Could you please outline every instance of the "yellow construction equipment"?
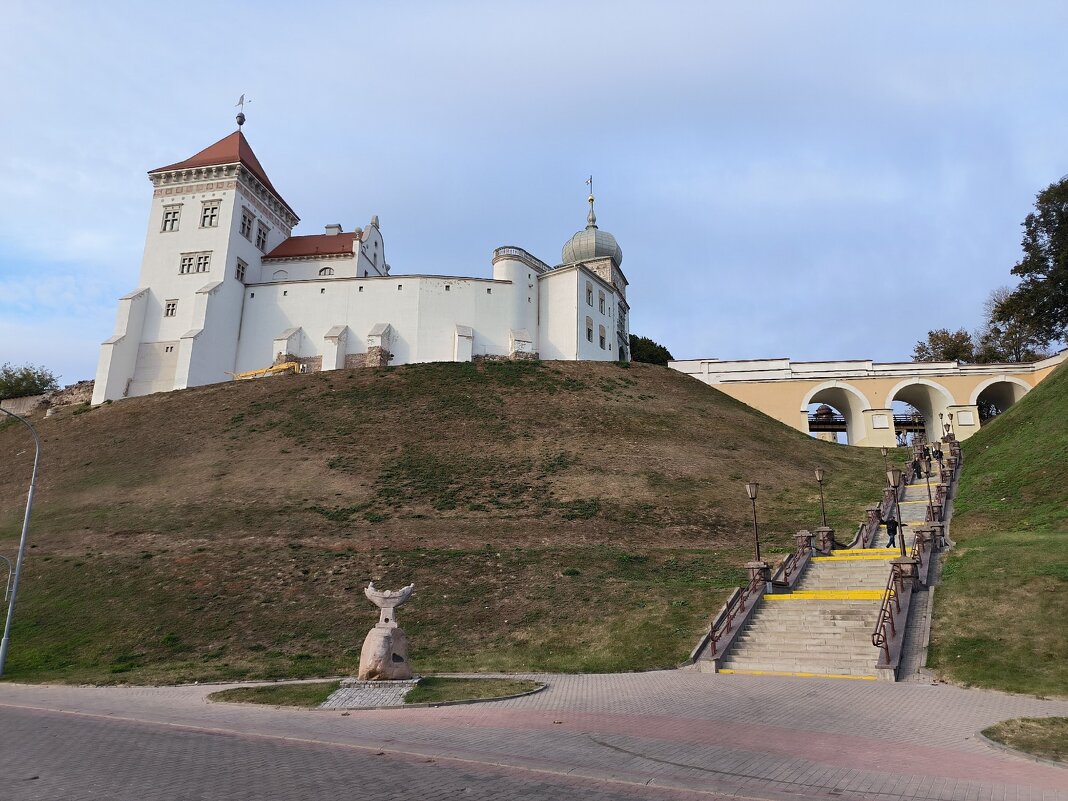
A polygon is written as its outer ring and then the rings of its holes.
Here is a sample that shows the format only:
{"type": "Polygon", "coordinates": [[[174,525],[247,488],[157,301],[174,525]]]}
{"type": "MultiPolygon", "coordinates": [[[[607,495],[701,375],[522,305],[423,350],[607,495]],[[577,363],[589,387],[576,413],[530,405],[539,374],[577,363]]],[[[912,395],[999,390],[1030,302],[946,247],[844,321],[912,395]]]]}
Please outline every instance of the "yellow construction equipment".
{"type": "Polygon", "coordinates": [[[294,374],[305,372],[306,367],[300,363],[291,361],[256,370],[235,373],[229,372],[234,380],[245,380],[279,375],[294,374]]]}

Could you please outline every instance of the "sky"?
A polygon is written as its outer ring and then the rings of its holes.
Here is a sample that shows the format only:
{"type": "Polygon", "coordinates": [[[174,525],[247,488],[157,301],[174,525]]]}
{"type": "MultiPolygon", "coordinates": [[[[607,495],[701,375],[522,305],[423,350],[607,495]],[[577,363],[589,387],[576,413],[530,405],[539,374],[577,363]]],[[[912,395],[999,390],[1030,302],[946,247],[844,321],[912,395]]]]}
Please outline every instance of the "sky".
{"type": "Polygon", "coordinates": [[[238,96],[250,98],[244,132],[275,185],[303,220],[295,233],[316,233],[331,222],[350,230],[379,215],[391,272],[489,276],[494,247],[514,244],[555,265],[563,243],[586,223],[586,176],[594,174],[598,225],[616,236],[623,250],[633,331],[665,344],[676,358],[906,359],[930,328],[978,328],[989,291],[1014,282],[1009,272],[1020,256],[1021,224],[1039,191],[1068,172],[1066,3],[647,2],[315,2],[0,2],[0,362],[45,364],[67,383],[94,376],[99,344],[113,332],[117,298],[136,287],[152,192],[145,172],[186,158],[233,131],[238,96]]]}

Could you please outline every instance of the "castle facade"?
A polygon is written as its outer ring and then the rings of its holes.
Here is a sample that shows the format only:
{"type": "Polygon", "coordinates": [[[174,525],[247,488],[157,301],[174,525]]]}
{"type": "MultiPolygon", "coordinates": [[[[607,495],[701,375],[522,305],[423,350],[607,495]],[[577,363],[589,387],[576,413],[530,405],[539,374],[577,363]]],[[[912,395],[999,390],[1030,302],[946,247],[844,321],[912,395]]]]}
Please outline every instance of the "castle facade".
{"type": "Polygon", "coordinates": [[[339,224],[326,225],[322,234],[292,235],[300,219],[275,188],[240,129],[186,160],[148,172],[154,190],[138,287],[120,299],[114,335],[102,343],[92,403],[225,381],[235,375],[292,360],[311,371],[438,361],[466,361],[482,358],[589,360],[629,359],[629,311],[621,250],[613,236],[597,227],[591,193],[586,227],[564,243],[561,263],[551,266],[518,247],[506,246],[494,250],[490,278],[391,274],[377,215],[365,227],[347,231],[339,224]]]}

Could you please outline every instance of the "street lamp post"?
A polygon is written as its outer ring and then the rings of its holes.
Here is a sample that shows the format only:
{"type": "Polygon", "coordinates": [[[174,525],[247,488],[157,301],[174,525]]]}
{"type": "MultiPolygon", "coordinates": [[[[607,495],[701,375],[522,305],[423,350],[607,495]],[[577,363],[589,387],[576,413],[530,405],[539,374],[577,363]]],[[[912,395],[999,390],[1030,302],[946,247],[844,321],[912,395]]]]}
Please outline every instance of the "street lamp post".
{"type": "Polygon", "coordinates": [[[930,482],[930,474],[932,465],[932,461],[929,456],[926,460],[926,478],[927,492],[929,501],[928,516],[928,520],[931,522],[935,522],[933,506],[933,499],[930,482]]]}
{"type": "Polygon", "coordinates": [[[952,436],[954,435],[953,426],[953,413],[948,413],[947,417],[949,422],[948,425],[949,434],[952,436]]]}
{"type": "Polygon", "coordinates": [[[884,471],[888,471],[889,469],[888,459],[887,459],[889,451],[888,447],[884,447],[880,448],[882,456],[884,460],[884,471]]]}
{"type": "Polygon", "coordinates": [[[760,483],[754,482],[748,482],[745,484],[746,492],[752,504],[753,518],[753,524],[755,547],[755,562],[761,562],[760,548],[758,527],[756,505],[756,500],[760,483]]]}
{"type": "Polygon", "coordinates": [[[943,421],[944,419],[944,413],[938,413],[939,423],[939,435],[940,437],[947,433],[948,433],[943,421]]]}
{"type": "Polygon", "coordinates": [[[35,444],[35,453],[16,563],[10,585],[10,595],[2,638],[0,642],[0,676],[3,676],[10,639],[10,631],[12,626],[20,577],[24,559],[40,456],[40,440],[36,431],[30,423],[21,417],[7,410],[0,408],[1,412],[17,420],[27,427],[33,436],[35,444]]]}
{"type": "Polygon", "coordinates": [[[827,527],[826,513],[823,487],[823,483],[825,471],[822,467],[815,468],[815,476],[819,486],[821,506],[821,512],[822,526],[827,527]]]}
{"type": "Polygon", "coordinates": [[[902,473],[901,469],[895,467],[887,471],[887,476],[888,482],[893,491],[893,495],[894,501],[893,508],[896,514],[892,514],[898,523],[898,538],[900,550],[900,554],[902,558],[906,558],[905,544],[899,505],[897,496],[902,477],[902,473]]]}

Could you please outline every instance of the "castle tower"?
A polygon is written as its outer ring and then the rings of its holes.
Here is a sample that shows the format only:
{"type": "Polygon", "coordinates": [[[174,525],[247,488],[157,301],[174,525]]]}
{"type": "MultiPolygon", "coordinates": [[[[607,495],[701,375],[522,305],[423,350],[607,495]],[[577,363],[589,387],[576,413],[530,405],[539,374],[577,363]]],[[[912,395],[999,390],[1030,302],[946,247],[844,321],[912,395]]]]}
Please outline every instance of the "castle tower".
{"type": "Polygon", "coordinates": [[[589,183],[587,226],[573,235],[564,245],[561,252],[562,266],[579,266],[596,276],[597,281],[579,276],[577,286],[579,315],[576,359],[602,359],[607,358],[629,361],[629,306],[626,300],[627,280],[621,269],[623,253],[613,234],[598,228],[591,176],[589,183]]]}
{"type": "Polygon", "coordinates": [[[120,299],[114,336],[102,343],[92,403],[227,380],[227,372],[234,370],[245,283],[260,281],[261,257],[287,239],[300,219],[272,184],[240,128],[244,114],[238,116],[238,130],[187,159],[147,173],[154,187],[138,289],[120,299]]]}

